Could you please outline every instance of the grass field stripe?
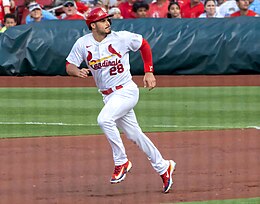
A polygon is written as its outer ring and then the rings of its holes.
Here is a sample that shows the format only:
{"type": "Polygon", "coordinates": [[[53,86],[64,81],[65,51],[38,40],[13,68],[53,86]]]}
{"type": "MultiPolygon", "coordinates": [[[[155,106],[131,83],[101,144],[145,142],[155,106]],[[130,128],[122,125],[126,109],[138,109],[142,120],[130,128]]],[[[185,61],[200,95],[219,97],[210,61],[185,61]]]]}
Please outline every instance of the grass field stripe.
{"type": "MultiPolygon", "coordinates": [[[[59,126],[98,126],[98,124],[78,124],[68,123],[56,122],[52,123],[44,122],[0,122],[0,125],[42,125],[59,126]]],[[[236,128],[242,128],[244,127],[238,126],[201,126],[189,125],[189,126],[171,125],[155,125],[149,126],[145,125],[141,127],[145,127],[160,128],[231,128],[229,129],[236,128]]],[[[247,126],[243,128],[248,128],[260,129],[260,126],[247,126]]]]}

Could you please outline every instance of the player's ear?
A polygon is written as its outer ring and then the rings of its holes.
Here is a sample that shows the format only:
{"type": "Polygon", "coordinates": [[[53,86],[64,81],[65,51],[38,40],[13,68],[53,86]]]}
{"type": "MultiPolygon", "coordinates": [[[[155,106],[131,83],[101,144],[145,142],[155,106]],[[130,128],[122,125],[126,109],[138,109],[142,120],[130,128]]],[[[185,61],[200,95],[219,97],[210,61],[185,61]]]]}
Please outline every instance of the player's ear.
{"type": "Polygon", "coordinates": [[[89,30],[90,29],[91,30],[96,27],[96,24],[95,23],[91,23],[90,26],[89,30]]]}

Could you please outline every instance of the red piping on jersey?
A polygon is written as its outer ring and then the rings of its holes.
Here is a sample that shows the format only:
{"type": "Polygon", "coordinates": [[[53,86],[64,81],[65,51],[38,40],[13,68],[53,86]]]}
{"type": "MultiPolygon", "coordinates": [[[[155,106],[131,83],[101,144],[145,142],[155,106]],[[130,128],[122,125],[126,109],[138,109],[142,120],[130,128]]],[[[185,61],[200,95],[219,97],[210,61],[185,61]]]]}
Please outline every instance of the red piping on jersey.
{"type": "Polygon", "coordinates": [[[148,42],[144,39],[143,38],[142,44],[139,50],[140,50],[141,54],[144,64],[144,72],[152,72],[154,71],[153,67],[152,54],[150,46],[148,42]]]}

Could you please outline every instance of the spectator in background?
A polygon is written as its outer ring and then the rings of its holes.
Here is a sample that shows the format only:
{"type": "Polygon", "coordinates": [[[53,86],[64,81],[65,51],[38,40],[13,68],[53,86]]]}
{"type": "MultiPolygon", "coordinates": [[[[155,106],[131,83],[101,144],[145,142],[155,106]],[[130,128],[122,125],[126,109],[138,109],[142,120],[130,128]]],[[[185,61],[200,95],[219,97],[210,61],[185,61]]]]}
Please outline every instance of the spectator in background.
{"type": "Polygon", "coordinates": [[[216,6],[218,7],[224,3],[226,1],[224,0],[216,0],[216,6]]]}
{"type": "Polygon", "coordinates": [[[167,17],[169,1],[167,0],[157,0],[155,1],[151,3],[150,2],[148,16],[154,18],[165,18],[167,17]]]}
{"type": "Polygon", "coordinates": [[[89,7],[91,6],[91,4],[95,1],[93,0],[80,0],[80,2],[89,7]]]}
{"type": "Polygon", "coordinates": [[[65,20],[85,20],[85,18],[86,18],[84,14],[80,13],[77,9],[76,3],[73,1],[66,1],[63,5],[63,9],[64,13],[62,15],[61,13],[60,19],[65,20]]]}
{"type": "Polygon", "coordinates": [[[199,18],[222,18],[225,16],[222,16],[218,11],[217,13],[216,1],[214,0],[205,0],[204,5],[205,12],[200,15],[199,18]]]}
{"type": "Polygon", "coordinates": [[[101,7],[105,9],[106,10],[108,10],[108,6],[107,8],[108,5],[103,2],[103,0],[96,0],[94,7],[101,7]]]}
{"type": "Polygon", "coordinates": [[[117,7],[118,9],[118,7],[121,2],[121,0],[102,0],[106,10],[108,10],[112,8],[117,7]]]}
{"type": "Polygon", "coordinates": [[[249,10],[249,0],[236,0],[238,8],[239,8],[239,11],[236,12],[231,14],[230,16],[232,17],[245,16],[251,16],[258,17],[259,15],[253,11],[251,10],[249,10]]]}
{"type": "Polygon", "coordinates": [[[9,0],[0,0],[0,27],[1,29],[4,24],[4,16],[9,13],[10,13],[10,7],[11,5],[9,0]]]}
{"type": "Polygon", "coordinates": [[[0,33],[2,33],[7,30],[7,29],[11,27],[16,26],[17,22],[14,14],[8,13],[10,14],[6,14],[4,17],[4,26],[1,30],[0,28],[0,33]]]}
{"type": "Polygon", "coordinates": [[[114,15],[110,18],[115,19],[123,19],[123,17],[122,17],[120,9],[116,7],[112,7],[112,8],[108,10],[108,14],[110,15],[114,15]]]}
{"type": "MultiPolygon", "coordinates": [[[[42,10],[42,14],[44,19],[53,19],[53,16],[55,16],[51,13],[43,9],[42,10]]],[[[26,9],[30,10],[29,9],[29,6],[34,4],[38,4],[35,0],[25,0],[25,3],[24,3],[26,7],[26,9]]],[[[32,18],[31,20],[30,14],[26,16],[26,22],[30,22],[34,20],[32,18]]],[[[43,6],[39,4],[41,8],[43,8],[43,6]]]]}
{"type": "Polygon", "coordinates": [[[79,0],[75,0],[75,2],[78,12],[83,13],[81,14],[85,15],[89,8],[88,6],[79,0]]]}
{"type": "Polygon", "coordinates": [[[9,0],[10,2],[10,13],[15,13],[16,5],[14,0],[9,0]]]}
{"type": "Polygon", "coordinates": [[[81,2],[85,5],[89,7],[87,8],[92,8],[94,6],[95,0],[80,0],[80,2],[81,2]]]}
{"type": "MultiPolygon", "coordinates": [[[[24,0],[24,5],[28,8],[30,4],[34,3],[38,3],[37,4],[39,3],[35,1],[37,0],[24,0]]],[[[39,4],[42,8],[43,6],[39,4]]]]}
{"type": "Polygon", "coordinates": [[[48,20],[54,20],[58,18],[54,16],[54,15],[47,11],[43,10],[39,4],[35,2],[33,2],[29,4],[28,7],[30,13],[26,18],[26,24],[29,24],[33,22],[38,22],[48,20]]]}
{"type": "Polygon", "coordinates": [[[249,9],[255,12],[260,15],[260,0],[249,0],[249,5],[250,3],[249,8],[249,9]]]}
{"type": "Polygon", "coordinates": [[[168,7],[167,19],[168,18],[181,18],[181,12],[179,4],[176,2],[171,2],[168,7]]]}
{"type": "Polygon", "coordinates": [[[125,2],[123,2],[119,4],[118,8],[119,8],[124,19],[131,18],[135,18],[135,15],[133,11],[132,10],[133,5],[136,0],[128,0],[125,2]]]}
{"type": "Polygon", "coordinates": [[[149,5],[149,4],[144,1],[136,1],[133,5],[132,10],[134,13],[136,18],[146,18],[148,17],[149,5]]]}
{"type": "Polygon", "coordinates": [[[181,14],[182,18],[198,18],[203,12],[204,14],[204,6],[201,2],[200,0],[190,0],[190,3],[188,3],[181,8],[181,14]]]}
{"type": "Polygon", "coordinates": [[[189,1],[191,0],[173,0],[173,2],[177,2],[180,7],[181,10],[183,6],[191,2],[189,1]]]}
{"type": "Polygon", "coordinates": [[[235,0],[228,0],[226,1],[218,7],[218,10],[221,15],[225,17],[229,17],[230,15],[231,14],[239,10],[238,6],[237,5],[235,0]]]}

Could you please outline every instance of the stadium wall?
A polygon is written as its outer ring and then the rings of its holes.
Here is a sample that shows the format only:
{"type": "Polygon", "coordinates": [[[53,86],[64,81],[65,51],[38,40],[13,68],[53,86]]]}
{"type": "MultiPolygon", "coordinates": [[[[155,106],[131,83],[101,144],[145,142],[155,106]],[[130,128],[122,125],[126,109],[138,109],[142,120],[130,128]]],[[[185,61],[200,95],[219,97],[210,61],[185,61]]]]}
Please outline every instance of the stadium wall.
{"type": "MultiPolygon", "coordinates": [[[[142,34],[148,41],[152,48],[155,73],[161,75],[205,75],[228,74],[260,74],[260,18],[250,17],[238,17],[236,18],[210,19],[135,19],[113,20],[112,29],[116,31],[125,30],[142,34]]],[[[83,35],[90,32],[83,20],[70,21],[54,20],[26,25],[21,25],[10,28],[0,36],[0,75],[10,75],[14,76],[19,75],[66,75],[65,66],[66,58],[76,40],[83,35]]],[[[139,51],[138,54],[130,53],[130,57],[131,71],[133,75],[138,75],[143,74],[143,65],[139,51]]],[[[86,65],[83,62],[82,67],[86,65]]]]}

